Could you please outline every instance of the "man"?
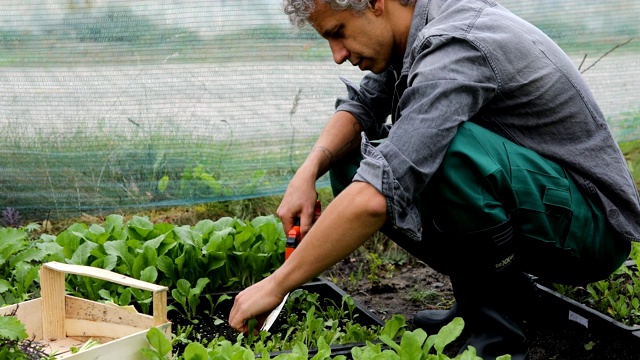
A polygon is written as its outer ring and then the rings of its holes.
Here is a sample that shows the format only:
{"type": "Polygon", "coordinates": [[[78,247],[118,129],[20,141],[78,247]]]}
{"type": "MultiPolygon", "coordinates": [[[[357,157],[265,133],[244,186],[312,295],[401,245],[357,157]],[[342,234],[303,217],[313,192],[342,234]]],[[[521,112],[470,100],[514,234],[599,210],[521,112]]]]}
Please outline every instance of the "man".
{"type": "Polygon", "coordinates": [[[285,10],[293,24],[310,23],[329,43],[336,63],[348,62],[368,72],[358,87],[345,81],[349,96],[338,100],[336,110],[308,156],[291,181],[277,212],[287,232],[299,216],[304,240],[286,263],[269,277],[238,294],[230,314],[230,325],[245,332],[248,318],[262,318],[280,302],[284,295],[344,258],[380,230],[431,267],[450,276],[457,304],[449,311],[424,311],[417,314],[413,324],[435,332],[455,316],[462,316],[470,334],[469,343],[484,360],[511,353],[513,359],[527,359],[526,340],[520,326],[526,301],[532,298],[528,273],[558,283],[581,284],[606,278],[627,259],[631,241],[640,241],[640,199],[623,157],[591,92],[568,57],[541,31],[490,0],[285,0],[285,10]],[[316,180],[329,169],[335,198],[312,227],[316,180]],[[384,125],[391,114],[393,126],[384,125]]]}

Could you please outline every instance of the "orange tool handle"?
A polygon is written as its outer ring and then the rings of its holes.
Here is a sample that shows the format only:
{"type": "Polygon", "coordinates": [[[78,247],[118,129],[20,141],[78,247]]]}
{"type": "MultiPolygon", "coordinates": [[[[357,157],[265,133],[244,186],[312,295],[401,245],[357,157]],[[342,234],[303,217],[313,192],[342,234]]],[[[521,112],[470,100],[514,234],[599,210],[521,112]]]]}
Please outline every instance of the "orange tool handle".
{"type": "MultiPolygon", "coordinates": [[[[294,224],[287,235],[287,239],[285,251],[285,262],[293,252],[301,240],[300,225],[300,218],[294,218],[294,224]]],[[[320,217],[321,212],[321,204],[319,200],[317,200],[314,210],[314,218],[320,217]]]]}
{"type": "Polygon", "coordinates": [[[287,237],[287,241],[285,251],[285,262],[293,252],[297,245],[300,241],[300,231],[299,220],[297,217],[294,221],[294,225],[289,232],[287,237]]]}

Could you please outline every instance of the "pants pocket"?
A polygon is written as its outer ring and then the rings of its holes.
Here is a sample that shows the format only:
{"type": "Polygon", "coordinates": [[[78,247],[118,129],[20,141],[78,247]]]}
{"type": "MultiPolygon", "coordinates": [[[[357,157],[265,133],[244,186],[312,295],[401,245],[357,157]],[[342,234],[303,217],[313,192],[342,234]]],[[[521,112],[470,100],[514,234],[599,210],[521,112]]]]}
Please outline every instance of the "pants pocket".
{"type": "Polygon", "coordinates": [[[571,193],[568,179],[523,168],[513,168],[512,173],[513,186],[517,198],[518,216],[522,235],[548,243],[555,243],[557,247],[564,249],[571,225],[572,215],[571,193]]]}

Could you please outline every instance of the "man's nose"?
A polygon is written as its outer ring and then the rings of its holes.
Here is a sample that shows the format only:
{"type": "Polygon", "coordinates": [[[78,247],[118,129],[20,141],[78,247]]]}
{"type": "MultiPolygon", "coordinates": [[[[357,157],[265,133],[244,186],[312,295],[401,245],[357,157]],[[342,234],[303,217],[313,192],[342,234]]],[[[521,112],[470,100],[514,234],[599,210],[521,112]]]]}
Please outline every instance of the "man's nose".
{"type": "Polygon", "coordinates": [[[350,53],[342,43],[341,41],[340,41],[333,40],[329,41],[330,48],[332,52],[334,60],[337,64],[341,64],[346,61],[349,57],[350,53]]]}

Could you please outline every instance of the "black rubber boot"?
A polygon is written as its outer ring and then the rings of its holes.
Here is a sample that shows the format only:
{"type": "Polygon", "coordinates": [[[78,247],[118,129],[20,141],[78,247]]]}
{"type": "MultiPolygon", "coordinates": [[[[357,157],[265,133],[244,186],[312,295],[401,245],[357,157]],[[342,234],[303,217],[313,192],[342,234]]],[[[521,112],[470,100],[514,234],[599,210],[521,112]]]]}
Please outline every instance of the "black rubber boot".
{"type": "Polygon", "coordinates": [[[489,288],[494,286],[480,284],[471,286],[459,281],[453,280],[455,296],[461,302],[456,302],[450,310],[427,310],[418,312],[413,321],[414,326],[421,328],[429,335],[437,334],[440,328],[448,324],[456,317],[461,316],[465,321],[464,333],[470,337],[467,343],[460,349],[460,353],[464,352],[470,346],[474,347],[478,356],[485,360],[492,360],[502,355],[510,354],[513,360],[523,360],[528,359],[528,347],[525,336],[521,328],[522,316],[530,310],[531,300],[535,293],[528,283],[530,279],[525,273],[520,278],[505,284],[505,291],[510,291],[509,285],[516,291],[511,296],[500,291],[491,292],[489,288]],[[481,300],[474,299],[479,296],[485,298],[481,300]]]}
{"type": "Polygon", "coordinates": [[[435,334],[444,326],[451,322],[454,318],[462,315],[458,308],[457,301],[451,308],[446,310],[426,310],[418,311],[414,317],[413,322],[414,327],[423,329],[429,335],[435,334]]]}
{"type": "MultiPolygon", "coordinates": [[[[431,257],[423,259],[428,265],[437,271],[449,275],[464,271],[465,267],[478,268],[472,264],[479,262],[476,257],[480,254],[484,254],[482,273],[500,272],[504,269],[507,269],[515,257],[511,239],[513,232],[510,220],[502,224],[482,231],[460,235],[449,235],[439,231],[436,227],[432,227],[431,231],[439,234],[440,241],[433,244],[430,253],[431,257]],[[456,248],[466,248],[466,255],[461,253],[456,262],[441,253],[453,253],[456,248]],[[434,247],[443,243],[447,244],[439,248],[434,247]],[[486,261],[487,256],[494,260],[486,261]]],[[[446,325],[457,316],[462,316],[464,311],[459,306],[456,301],[450,310],[425,310],[417,312],[413,320],[414,326],[421,328],[429,334],[436,333],[442,326],[446,325]]],[[[421,251],[407,247],[414,244],[404,242],[399,244],[410,252],[420,254],[421,251]]]]}
{"type": "Polygon", "coordinates": [[[459,352],[466,350],[468,345],[476,348],[476,354],[484,360],[492,360],[499,356],[510,354],[513,360],[523,360],[528,358],[528,348],[525,335],[520,327],[521,316],[526,312],[530,302],[532,285],[530,278],[516,267],[516,246],[511,221],[479,232],[452,235],[441,234],[463,251],[458,251],[456,261],[451,266],[450,276],[456,300],[456,306],[450,310],[423,312],[414,320],[414,324],[421,327],[429,334],[434,334],[456,316],[461,316],[465,322],[464,334],[469,334],[469,341],[459,352]]]}
{"type": "Polygon", "coordinates": [[[472,315],[466,317],[465,326],[471,333],[470,337],[466,344],[460,349],[459,353],[463,352],[471,346],[475,348],[476,354],[484,360],[493,360],[500,356],[510,354],[512,360],[524,360],[528,359],[528,347],[525,335],[521,329],[520,325],[503,313],[497,311],[489,307],[481,306],[476,309],[472,315]]]}
{"type": "Polygon", "coordinates": [[[510,354],[512,360],[528,360],[528,346],[526,337],[522,329],[525,314],[532,312],[531,308],[535,305],[535,285],[529,276],[513,268],[508,271],[497,274],[485,274],[485,276],[466,276],[452,275],[451,280],[457,304],[451,310],[435,314],[441,318],[440,324],[433,317],[426,321],[426,326],[431,326],[430,330],[423,328],[429,335],[438,333],[440,327],[449,323],[454,317],[459,316],[464,319],[465,325],[463,335],[468,337],[466,344],[460,349],[459,353],[464,352],[470,346],[475,347],[476,355],[485,360],[494,360],[499,356],[510,354]]]}

